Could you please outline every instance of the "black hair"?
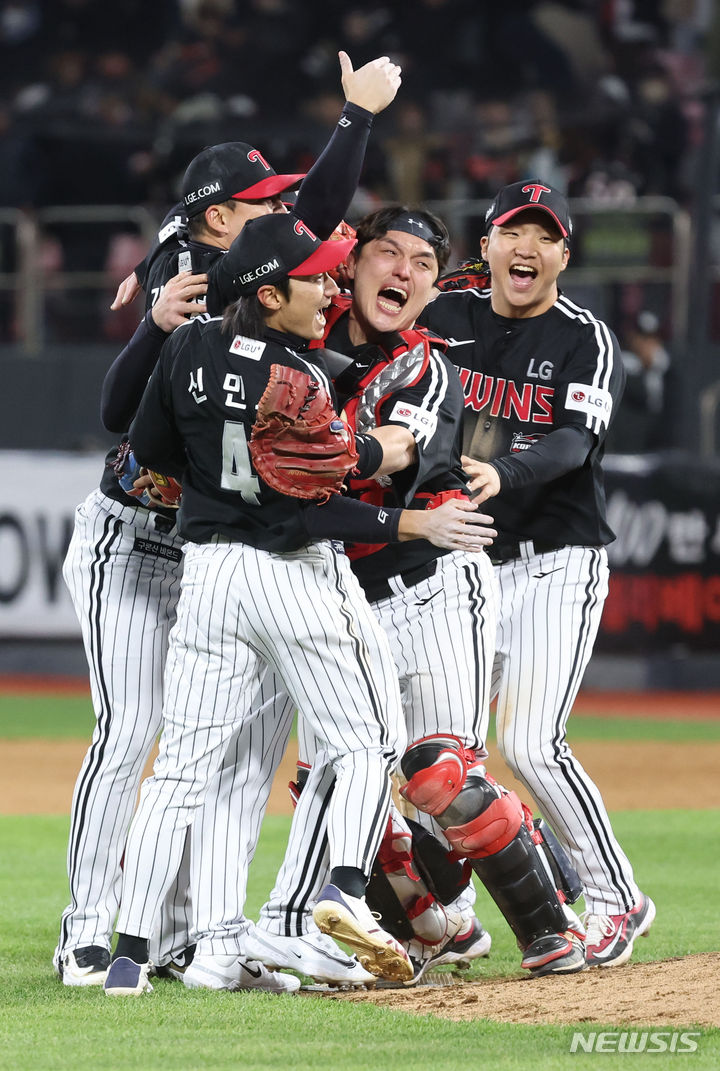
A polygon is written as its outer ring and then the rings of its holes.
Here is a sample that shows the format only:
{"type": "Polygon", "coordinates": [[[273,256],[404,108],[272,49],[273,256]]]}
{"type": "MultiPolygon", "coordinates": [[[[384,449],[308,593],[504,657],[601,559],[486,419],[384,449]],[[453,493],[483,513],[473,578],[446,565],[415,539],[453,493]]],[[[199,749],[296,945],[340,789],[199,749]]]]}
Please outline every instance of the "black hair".
{"type": "Polygon", "coordinates": [[[438,264],[438,275],[446,268],[450,255],[450,239],[448,229],[442,220],[426,209],[409,207],[401,204],[393,204],[377,210],[365,216],[356,226],[357,244],[354,251],[357,257],[364,245],[374,240],[383,238],[392,227],[393,221],[401,214],[419,217],[432,231],[432,237],[427,239],[429,245],[433,248],[438,264]]]}
{"type": "MultiPolygon", "coordinates": [[[[269,312],[258,300],[257,293],[240,296],[234,303],[227,306],[224,312],[221,330],[224,334],[232,336],[240,334],[246,337],[259,339],[263,336],[266,322],[269,312]]],[[[290,279],[287,275],[271,282],[273,286],[288,300],[290,295],[290,279]]]]}
{"type": "MultiPolygon", "coordinates": [[[[189,217],[187,221],[187,229],[188,237],[192,240],[201,241],[203,235],[209,232],[204,209],[195,215],[189,217]]],[[[223,202],[218,202],[219,205],[229,207],[233,212],[237,206],[237,199],[229,199],[223,202]]]]}

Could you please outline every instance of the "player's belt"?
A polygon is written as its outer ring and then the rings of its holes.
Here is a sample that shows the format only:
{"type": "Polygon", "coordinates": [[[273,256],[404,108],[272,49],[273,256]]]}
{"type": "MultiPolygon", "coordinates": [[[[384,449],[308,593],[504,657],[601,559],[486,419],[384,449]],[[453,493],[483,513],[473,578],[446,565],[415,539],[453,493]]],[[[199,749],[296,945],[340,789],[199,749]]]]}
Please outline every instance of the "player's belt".
{"type": "Polygon", "coordinates": [[[500,540],[493,543],[486,551],[492,564],[499,565],[523,556],[527,557],[537,554],[547,553],[561,549],[567,545],[545,540],[534,540],[510,541],[500,540]]]}
{"type": "MultiPolygon", "coordinates": [[[[393,579],[399,579],[405,587],[411,587],[435,574],[437,567],[437,557],[414,568],[396,575],[393,579]]],[[[397,594],[397,588],[392,588],[388,579],[378,579],[363,585],[368,601],[373,602],[397,594]]]]}

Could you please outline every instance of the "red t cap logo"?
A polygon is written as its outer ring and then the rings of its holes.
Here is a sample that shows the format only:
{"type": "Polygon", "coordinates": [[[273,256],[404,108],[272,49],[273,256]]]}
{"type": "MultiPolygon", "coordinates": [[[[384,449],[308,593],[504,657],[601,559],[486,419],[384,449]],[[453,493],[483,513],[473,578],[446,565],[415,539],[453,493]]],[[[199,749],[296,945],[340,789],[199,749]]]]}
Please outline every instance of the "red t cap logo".
{"type": "Polygon", "coordinates": [[[256,149],[252,149],[247,155],[248,160],[251,162],[260,162],[267,172],[272,170],[270,166],[260,152],[256,149]]]}
{"type": "Polygon", "coordinates": [[[522,193],[530,193],[530,203],[539,203],[542,193],[552,193],[551,189],[541,184],[529,184],[522,187],[522,193]]]}
{"type": "Polygon", "coordinates": [[[316,236],[302,220],[298,219],[294,225],[294,232],[300,236],[304,234],[314,240],[318,240],[316,236]]]}

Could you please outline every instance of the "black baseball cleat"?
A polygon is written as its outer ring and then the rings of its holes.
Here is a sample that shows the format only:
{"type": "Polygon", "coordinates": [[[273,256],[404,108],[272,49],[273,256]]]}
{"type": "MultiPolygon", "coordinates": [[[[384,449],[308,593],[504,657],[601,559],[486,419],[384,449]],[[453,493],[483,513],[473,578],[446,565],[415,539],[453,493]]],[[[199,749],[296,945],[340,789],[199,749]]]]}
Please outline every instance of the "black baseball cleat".
{"type": "Polygon", "coordinates": [[[477,918],[473,918],[471,925],[464,933],[456,935],[445,943],[437,952],[422,960],[416,960],[411,957],[415,971],[414,977],[403,984],[410,986],[418,984],[429,971],[439,966],[450,965],[459,970],[468,970],[473,960],[488,956],[492,943],[491,937],[484,929],[477,918]]]}
{"type": "Polygon", "coordinates": [[[177,980],[182,981],[186,970],[193,961],[196,945],[191,945],[182,952],[175,954],[174,958],[163,964],[155,967],[154,973],[157,977],[177,980]]]}
{"type": "Polygon", "coordinates": [[[75,949],[62,955],[56,965],[57,972],[65,986],[74,987],[100,986],[104,984],[110,964],[110,952],[102,946],[91,945],[75,949]]]}
{"type": "Polygon", "coordinates": [[[533,978],[552,974],[568,974],[582,971],[586,966],[585,949],[582,942],[569,933],[546,935],[535,940],[524,950],[521,967],[528,969],[533,978]]]}
{"type": "Polygon", "coordinates": [[[119,957],[112,962],[108,971],[104,984],[105,994],[109,996],[138,996],[144,993],[154,991],[148,977],[152,966],[149,962],[139,964],[127,957],[119,957]]]}

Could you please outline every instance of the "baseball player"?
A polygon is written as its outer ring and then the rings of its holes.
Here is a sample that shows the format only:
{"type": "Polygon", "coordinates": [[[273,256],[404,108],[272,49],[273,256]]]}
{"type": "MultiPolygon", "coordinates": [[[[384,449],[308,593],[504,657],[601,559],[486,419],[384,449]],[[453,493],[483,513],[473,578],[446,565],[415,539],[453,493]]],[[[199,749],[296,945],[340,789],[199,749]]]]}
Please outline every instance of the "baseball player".
{"type": "Polygon", "coordinates": [[[487,214],[487,234],[481,241],[481,253],[490,270],[491,289],[451,290],[436,297],[420,319],[445,339],[465,389],[464,462],[477,501],[490,500],[499,535],[490,551],[500,591],[498,634],[492,686],[497,698],[497,738],[503,758],[538,803],[570,857],[584,885],[587,930],[586,951],[588,966],[616,966],[629,960],[635,936],[648,932],[656,913],[652,901],[638,890],[628,859],[615,838],[600,792],[573,754],[565,738],[567,721],[594,643],[608,586],[607,545],[614,537],[606,521],[601,462],[608,425],[622,393],[624,375],[616,338],[604,323],[560,293],[557,280],[569,261],[572,226],[566,197],[542,182],[528,181],[502,187],[487,214]]]}
{"type": "MultiPolygon", "coordinates": [[[[457,854],[467,858],[498,902],[519,940],[523,966],[535,974],[570,973],[584,968],[583,948],[568,930],[568,918],[549,877],[519,800],[488,777],[482,764],[495,633],[494,578],[486,554],[444,553],[425,544],[379,544],[371,547],[349,546],[354,570],[389,640],[399,676],[410,745],[401,762],[407,783],[401,792],[420,812],[433,817],[457,854]]],[[[334,379],[345,417],[360,434],[378,426],[401,426],[412,432],[418,449],[414,464],[394,472],[391,481],[351,479],[351,494],[386,507],[401,504],[423,510],[450,496],[465,496],[465,476],[459,464],[459,438],[463,413],[462,385],[434,337],[413,326],[450,254],[446,227],[429,212],[392,205],[365,218],[358,228],[358,244],[347,261],[354,296],[334,300],[323,342],[353,359],[334,379]]],[[[316,757],[294,814],[290,848],[258,928],[247,936],[246,951],[274,967],[288,966],[306,932],[305,908],[319,895],[312,917],[321,929],[342,940],[344,923],[317,892],[323,841],[323,809],[332,798],[332,785],[316,757]]],[[[448,934],[467,958],[488,952],[490,941],[471,912],[467,931],[448,934]]],[[[452,953],[441,938],[434,952],[452,953]]],[[[391,828],[390,843],[399,838],[391,828]]]]}
{"type": "MultiPolygon", "coordinates": [[[[100,486],[77,510],[74,531],[63,570],[81,624],[97,724],[74,791],[67,861],[71,900],[63,914],[54,965],[66,986],[102,985],[109,965],[109,950],[118,904],[120,861],[142,771],[160,726],[162,679],[168,633],[174,622],[181,569],[181,547],[174,510],[149,508],[120,488],[115,471],[106,466],[100,486]]],[[[179,241],[175,214],[163,230],[146,279],[148,311],[136,334],[109,371],[103,390],[102,415],[108,430],[125,432],[168,332],[205,307],[198,303],[206,281],[205,270],[221,255],[247,219],[282,208],[278,193],[296,186],[302,175],[277,176],[258,150],[239,142],[209,149],[190,165],[184,188],[185,207],[192,220],[190,241],[179,241]],[[176,279],[178,268],[193,271],[176,279]]],[[[329,145],[298,191],[298,206],[313,227],[326,236],[342,216],[355,189],[373,116],[393,99],[400,82],[399,68],[384,57],[353,72],[348,56],[340,54],[347,103],[329,145]]],[[[161,930],[160,945],[152,950],[154,961],[182,974],[190,920],[183,879],[178,880],[177,901],[161,930]]],[[[277,710],[275,731],[267,740],[268,763],[276,762],[285,746],[286,712],[277,710]]],[[[217,806],[230,814],[229,793],[240,778],[230,760],[225,785],[217,784],[217,806]]],[[[258,707],[279,702],[274,683],[258,695],[258,707]]],[[[221,893],[208,890],[207,914],[222,912],[221,893]]],[[[214,829],[214,814],[205,813],[202,827],[214,829]]],[[[127,285],[120,300],[131,300],[132,287],[127,285]]]]}
{"type": "MultiPolygon", "coordinates": [[[[366,970],[391,978],[407,978],[413,974],[406,952],[375,920],[363,900],[367,879],[386,823],[390,800],[390,775],[404,744],[398,685],[388,645],[342,553],[332,541],[312,539],[312,519],[321,509],[275,491],[253,472],[248,448],[256,411],[273,365],[306,373],[319,390],[331,389],[321,357],[311,360],[298,350],[298,341],[323,334],[324,311],[337,287],[326,273],[346,256],[353,241],[322,242],[291,215],[273,215],[251,221],[235,244],[239,301],[225,317],[181,327],[166,343],[129,434],[139,461],[172,475],[182,475],[184,492],[177,525],[186,542],[177,623],[170,636],[159,756],[151,779],[145,782],[127,841],[116,950],[103,987],[108,995],[136,995],[149,990],[149,945],[159,907],[178,869],[187,830],[268,665],[281,681],[319,740],[336,774],[336,787],[328,813],[333,868],[322,901],[341,918],[366,970]]],[[[276,976],[275,991],[293,991],[300,982],[291,976],[276,976]]],[[[200,981],[205,964],[199,949],[189,969],[200,981]]],[[[235,988],[245,987],[246,978],[239,974],[235,988]]],[[[365,458],[374,472],[372,451],[365,458]]],[[[256,968],[245,962],[245,976],[256,968]]]]}

